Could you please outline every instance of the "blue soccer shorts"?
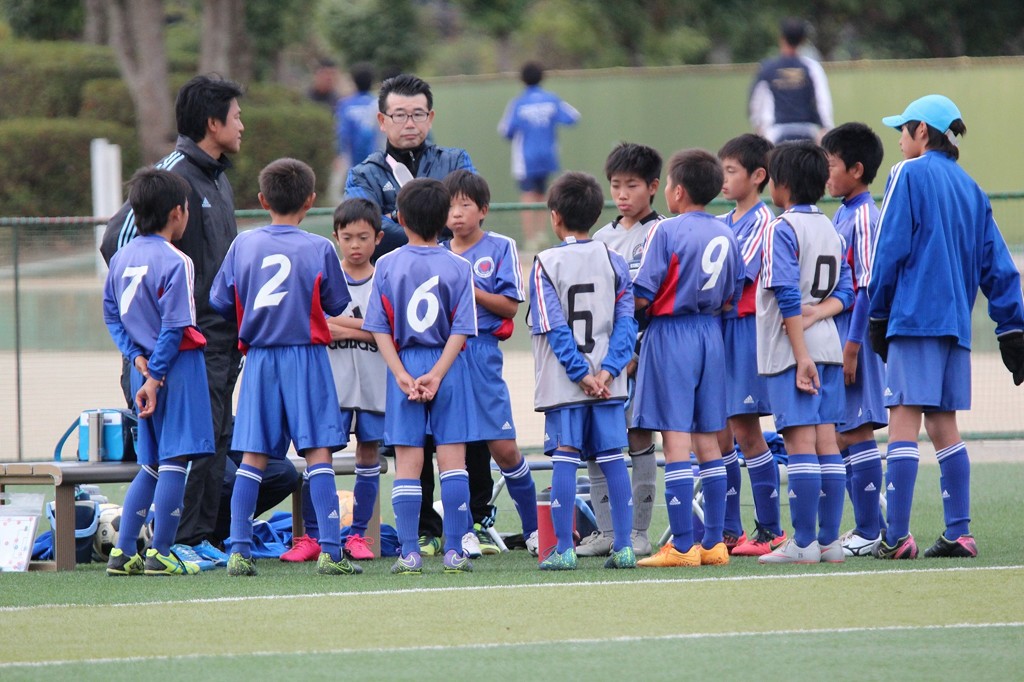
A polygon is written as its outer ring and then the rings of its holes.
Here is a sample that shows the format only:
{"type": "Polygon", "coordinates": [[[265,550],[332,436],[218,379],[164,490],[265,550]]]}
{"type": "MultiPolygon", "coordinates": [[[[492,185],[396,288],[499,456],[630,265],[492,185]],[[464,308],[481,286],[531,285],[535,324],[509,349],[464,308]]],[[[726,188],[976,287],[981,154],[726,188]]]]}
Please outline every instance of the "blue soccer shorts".
{"type": "MultiPolygon", "coordinates": [[[[389,445],[423,447],[426,434],[433,435],[435,443],[439,445],[470,442],[481,440],[477,435],[477,415],[465,359],[461,352],[441,382],[434,398],[428,403],[412,402],[401,389],[389,369],[387,377],[385,418],[385,442],[389,445]]],[[[399,351],[400,359],[407,372],[415,378],[427,374],[441,356],[442,348],[413,346],[399,351]]]]}
{"type": "Polygon", "coordinates": [[[383,414],[359,410],[341,410],[341,416],[343,432],[350,435],[354,434],[358,443],[377,442],[382,442],[384,438],[385,422],[383,414]]]}
{"type": "Polygon", "coordinates": [[[889,351],[885,374],[884,402],[889,407],[900,405],[919,406],[926,412],[969,410],[971,405],[971,370],[970,351],[958,345],[955,337],[947,336],[934,338],[897,336],[889,339],[889,351]]]}
{"type": "MultiPolygon", "coordinates": [[[[881,359],[871,348],[869,339],[865,338],[859,349],[856,379],[854,383],[846,386],[846,404],[843,417],[836,429],[841,433],[848,432],[865,425],[871,425],[873,429],[884,428],[888,423],[888,412],[883,399],[885,366],[881,359]]],[[[834,317],[841,338],[846,340],[851,315],[845,314],[834,317]]]]}
{"type": "Polygon", "coordinates": [[[623,417],[624,409],[622,400],[596,403],[585,403],[558,408],[545,412],[545,427],[544,452],[549,455],[560,446],[567,446],[579,451],[582,461],[593,459],[596,455],[625,448],[629,444],[623,417]]]}
{"type": "Polygon", "coordinates": [[[774,418],[776,431],[782,432],[786,427],[826,424],[837,424],[842,417],[845,409],[845,395],[842,365],[827,365],[819,363],[816,365],[819,376],[820,386],[816,395],[807,394],[796,387],[796,366],[792,367],[777,375],[767,377],[767,385],[774,418]]]}
{"type": "Polygon", "coordinates": [[[493,334],[468,338],[463,354],[465,358],[477,414],[477,432],[480,440],[504,440],[517,438],[512,414],[511,401],[508,387],[503,378],[503,354],[498,344],[498,340],[493,334]]]}
{"type": "Polygon", "coordinates": [[[545,194],[547,190],[548,178],[548,174],[540,174],[523,178],[518,180],[518,186],[521,192],[532,192],[540,194],[545,194]]]}
{"type": "Polygon", "coordinates": [[[756,330],[756,315],[749,315],[743,318],[723,319],[723,334],[725,347],[726,411],[728,416],[752,414],[760,416],[771,414],[770,406],[765,378],[758,373],[757,363],[756,330]]]}

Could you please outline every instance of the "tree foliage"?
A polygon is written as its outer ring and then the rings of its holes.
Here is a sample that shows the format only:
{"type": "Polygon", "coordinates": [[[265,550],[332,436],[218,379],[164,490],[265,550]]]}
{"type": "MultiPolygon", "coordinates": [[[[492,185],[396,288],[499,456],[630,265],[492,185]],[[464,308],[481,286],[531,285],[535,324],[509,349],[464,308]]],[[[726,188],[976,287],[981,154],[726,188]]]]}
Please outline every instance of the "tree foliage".
{"type": "Polygon", "coordinates": [[[0,0],[0,11],[16,36],[34,40],[62,40],[77,39],[82,35],[85,24],[85,15],[82,0],[0,0]]]}
{"type": "Polygon", "coordinates": [[[415,5],[411,0],[320,0],[320,27],[330,45],[346,58],[348,64],[364,61],[377,65],[379,74],[414,70],[424,51],[423,35],[415,5]]]}

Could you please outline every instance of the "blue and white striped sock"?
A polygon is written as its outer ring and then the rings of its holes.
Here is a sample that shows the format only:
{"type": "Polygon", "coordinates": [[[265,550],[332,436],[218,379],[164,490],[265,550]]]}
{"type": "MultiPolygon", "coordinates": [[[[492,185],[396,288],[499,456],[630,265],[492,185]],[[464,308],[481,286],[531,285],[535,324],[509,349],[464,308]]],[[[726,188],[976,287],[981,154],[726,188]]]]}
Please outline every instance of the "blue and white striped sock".
{"type": "Polygon", "coordinates": [[[676,550],[683,553],[690,551],[694,544],[692,505],[694,482],[692,469],[690,461],[665,463],[665,494],[673,544],[676,550]]]}
{"type": "Polygon", "coordinates": [[[243,463],[237,469],[231,501],[231,553],[238,553],[247,558],[251,557],[252,535],[252,528],[259,488],[262,481],[263,471],[253,466],[243,463]]]}
{"type": "Polygon", "coordinates": [[[887,519],[886,544],[894,547],[898,541],[909,534],[909,524],[919,462],[919,448],[917,442],[905,441],[894,441],[889,443],[887,453],[886,493],[887,501],[887,519]]]}
{"type": "Polygon", "coordinates": [[[955,540],[962,535],[969,534],[970,514],[970,462],[965,444],[962,441],[936,452],[936,456],[940,467],[940,484],[944,513],[945,526],[944,537],[949,540],[955,540]]]}
{"type": "Polygon", "coordinates": [[[756,517],[759,523],[777,536],[782,535],[779,491],[780,485],[778,466],[771,450],[767,450],[763,453],[746,459],[747,468],[751,483],[751,489],[755,510],[756,517]]]}
{"type": "Polygon", "coordinates": [[[168,462],[159,466],[154,498],[154,528],[152,546],[162,555],[169,555],[181,519],[185,484],[187,476],[187,464],[168,462]]]}
{"type": "Polygon", "coordinates": [[[722,462],[725,468],[726,476],[726,499],[724,523],[724,532],[739,537],[744,532],[741,514],[740,496],[742,487],[742,475],[736,448],[722,454],[722,462]]]}
{"type": "Polygon", "coordinates": [[[528,463],[521,457],[519,464],[509,469],[501,469],[509,494],[515,505],[520,517],[522,526],[524,539],[529,537],[537,528],[536,487],[528,463]]]}
{"type": "Polygon", "coordinates": [[[862,537],[869,539],[876,538],[880,534],[879,519],[879,503],[883,477],[881,456],[876,441],[870,440],[851,445],[849,449],[849,470],[850,494],[856,525],[855,531],[862,537]]]}
{"type": "Polygon", "coordinates": [[[818,520],[819,528],[817,538],[820,545],[825,546],[835,541],[839,536],[844,504],[846,496],[846,470],[841,456],[837,453],[818,456],[821,481],[821,493],[819,497],[818,514],[818,520]]]}
{"type": "Polygon", "coordinates": [[[710,549],[723,540],[724,521],[726,512],[728,479],[727,470],[722,460],[714,460],[699,464],[701,487],[704,498],[704,522],[705,530],[701,543],[703,548],[710,549]]]}
{"type": "Polygon", "coordinates": [[[821,472],[817,455],[813,454],[790,454],[788,461],[789,498],[791,521],[794,531],[793,539],[799,547],[806,547],[817,538],[818,525],[817,520],[821,487],[821,472]]]}
{"type": "Polygon", "coordinates": [[[576,475],[579,463],[579,453],[556,449],[551,456],[553,467],[551,497],[551,509],[552,523],[557,541],[557,552],[561,554],[574,547],[573,536],[573,522],[575,511],[576,483],[576,475]]]}
{"type": "Polygon", "coordinates": [[[322,552],[329,554],[333,561],[340,561],[341,557],[340,540],[340,515],[334,469],[331,463],[321,463],[307,467],[309,482],[310,495],[314,508],[320,535],[319,542],[322,552]]]}
{"type": "Polygon", "coordinates": [[[439,473],[443,516],[442,520],[445,545],[445,553],[454,549],[459,555],[463,553],[462,539],[467,529],[472,527],[469,506],[470,501],[468,472],[464,469],[454,469],[445,471],[439,473]]]}
{"type": "Polygon", "coordinates": [[[396,479],[392,487],[392,503],[401,550],[402,556],[407,556],[414,552],[419,552],[418,529],[420,508],[422,500],[422,487],[419,479],[396,479]]]}

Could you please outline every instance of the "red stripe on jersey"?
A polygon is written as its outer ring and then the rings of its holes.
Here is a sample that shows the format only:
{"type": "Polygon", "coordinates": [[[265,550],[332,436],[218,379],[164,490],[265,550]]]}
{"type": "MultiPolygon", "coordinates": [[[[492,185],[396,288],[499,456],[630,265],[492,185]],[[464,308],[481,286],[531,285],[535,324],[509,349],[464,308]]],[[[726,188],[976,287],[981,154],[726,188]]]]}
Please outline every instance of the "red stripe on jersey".
{"type": "Polygon", "coordinates": [[[737,308],[737,313],[738,317],[745,317],[756,313],[756,294],[758,286],[757,281],[745,283],[737,308]]]}
{"type": "Polygon", "coordinates": [[[666,271],[666,276],[661,285],[650,308],[650,314],[654,316],[661,315],[671,315],[674,311],[676,294],[680,276],[678,256],[673,253],[666,271]]]}
{"type": "MultiPolygon", "coordinates": [[[[234,292],[236,316],[237,329],[242,329],[244,306],[238,295],[237,288],[233,288],[234,292]]],[[[247,353],[249,346],[240,336],[238,342],[238,347],[243,355],[247,353]]]]}
{"type": "Polygon", "coordinates": [[[493,333],[494,336],[500,340],[505,340],[511,337],[514,330],[514,320],[506,318],[502,320],[500,325],[493,333]]]}
{"type": "Polygon", "coordinates": [[[395,317],[393,305],[387,297],[382,294],[381,299],[382,305],[386,314],[391,331],[392,340],[397,351],[401,349],[397,341],[395,333],[395,317]]]}
{"type": "Polygon", "coordinates": [[[325,314],[320,301],[320,285],[322,278],[322,274],[319,274],[314,283],[310,315],[310,331],[311,343],[317,345],[328,345],[331,341],[331,337],[330,330],[327,323],[325,314]]]}
{"type": "Polygon", "coordinates": [[[182,339],[178,347],[180,351],[190,350],[203,348],[207,345],[207,341],[204,335],[196,328],[192,326],[189,326],[184,329],[182,339]]]}

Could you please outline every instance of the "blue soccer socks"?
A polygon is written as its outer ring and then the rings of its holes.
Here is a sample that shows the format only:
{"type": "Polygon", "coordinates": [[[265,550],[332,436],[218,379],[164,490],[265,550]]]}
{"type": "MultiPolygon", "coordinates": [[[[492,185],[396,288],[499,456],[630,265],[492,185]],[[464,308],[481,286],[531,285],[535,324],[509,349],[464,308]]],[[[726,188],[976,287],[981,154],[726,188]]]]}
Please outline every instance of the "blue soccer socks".
{"type": "Polygon", "coordinates": [[[537,528],[536,487],[529,466],[525,460],[521,458],[518,465],[507,470],[502,468],[501,472],[505,480],[508,492],[515,505],[521,520],[524,538],[528,538],[537,528]]]}
{"type": "Polygon", "coordinates": [[[819,499],[821,492],[821,471],[816,454],[791,454],[788,460],[789,498],[791,521],[794,531],[793,539],[799,547],[807,547],[817,539],[819,499]]]}
{"type": "Polygon", "coordinates": [[[837,540],[839,536],[843,510],[846,494],[846,469],[840,453],[820,455],[818,461],[820,470],[821,490],[819,497],[818,517],[819,529],[817,537],[820,546],[824,547],[831,544],[837,540]]]}
{"type": "Polygon", "coordinates": [[[742,486],[742,476],[737,451],[733,449],[722,454],[722,462],[725,468],[726,476],[726,500],[724,524],[724,531],[738,538],[744,531],[741,515],[740,495],[742,486]]]}
{"type": "Polygon", "coordinates": [[[688,461],[665,463],[665,497],[667,505],[669,521],[672,533],[672,543],[677,551],[684,554],[690,551],[694,544],[692,505],[694,482],[691,463],[688,461]]]}
{"type": "Polygon", "coordinates": [[[119,534],[117,546],[126,556],[132,556],[139,552],[137,544],[137,538],[153,501],[158,481],[158,472],[149,466],[143,466],[131,483],[125,496],[119,528],[119,534]]]}
{"type": "Polygon", "coordinates": [[[956,541],[960,536],[969,534],[970,512],[970,462],[965,444],[962,441],[935,453],[940,467],[940,484],[946,530],[943,535],[947,540],[956,541]]]}
{"type": "Polygon", "coordinates": [[[396,528],[401,546],[401,556],[406,557],[414,553],[419,553],[419,538],[418,533],[419,515],[422,499],[422,487],[419,479],[395,479],[392,489],[392,502],[396,523],[396,528]]]}
{"type": "Polygon", "coordinates": [[[238,468],[236,475],[231,501],[231,538],[232,542],[231,553],[236,553],[247,559],[251,556],[252,534],[252,527],[259,488],[262,481],[263,472],[259,469],[243,462],[238,468]]]}
{"type": "Polygon", "coordinates": [[[161,555],[167,556],[174,541],[182,514],[184,491],[187,474],[187,464],[170,462],[160,465],[158,471],[159,475],[155,489],[154,500],[154,528],[152,546],[161,555]]]}
{"type": "Polygon", "coordinates": [[[319,533],[319,543],[323,552],[328,554],[333,562],[337,562],[341,560],[340,537],[340,516],[334,470],[331,463],[324,462],[307,467],[306,471],[308,475],[310,495],[315,512],[319,533]]]}
{"type": "Polygon", "coordinates": [[[723,541],[724,524],[726,512],[728,481],[727,469],[722,460],[720,459],[699,464],[701,487],[704,498],[704,521],[705,531],[701,544],[704,549],[710,549],[723,541]]]}
{"type": "Polygon", "coordinates": [[[453,469],[440,472],[440,488],[443,511],[442,521],[445,545],[445,553],[454,550],[460,555],[463,553],[462,540],[467,528],[471,528],[469,504],[470,505],[468,472],[464,469],[453,469]]]}
{"type": "Polygon", "coordinates": [[[633,510],[632,487],[623,454],[619,451],[611,451],[597,454],[595,458],[607,481],[609,494],[609,501],[614,537],[612,549],[616,552],[631,545],[631,533],[633,525],[633,510]]]}
{"type": "Polygon", "coordinates": [[[573,522],[575,510],[576,484],[576,475],[579,463],[579,453],[556,449],[551,456],[553,466],[551,496],[551,511],[552,523],[557,541],[556,552],[561,555],[567,551],[574,548],[573,533],[573,522]]]}
{"type": "Polygon", "coordinates": [[[778,466],[770,449],[754,457],[746,457],[747,468],[751,483],[751,489],[757,521],[776,536],[782,536],[780,505],[780,482],[778,466]]]}
{"type": "Polygon", "coordinates": [[[355,465],[355,481],[353,489],[354,507],[350,533],[365,536],[367,528],[379,491],[380,464],[370,466],[355,465]]]}
{"type": "Polygon", "coordinates": [[[887,519],[886,540],[894,546],[901,539],[909,535],[909,523],[919,462],[919,450],[917,442],[903,441],[893,441],[888,444],[886,463],[887,470],[886,477],[887,519]]]}
{"type": "Polygon", "coordinates": [[[849,489],[856,525],[855,532],[863,538],[870,539],[878,537],[880,533],[879,518],[879,505],[881,489],[883,485],[883,470],[881,457],[876,441],[870,440],[851,445],[848,451],[848,475],[849,489]]]}

